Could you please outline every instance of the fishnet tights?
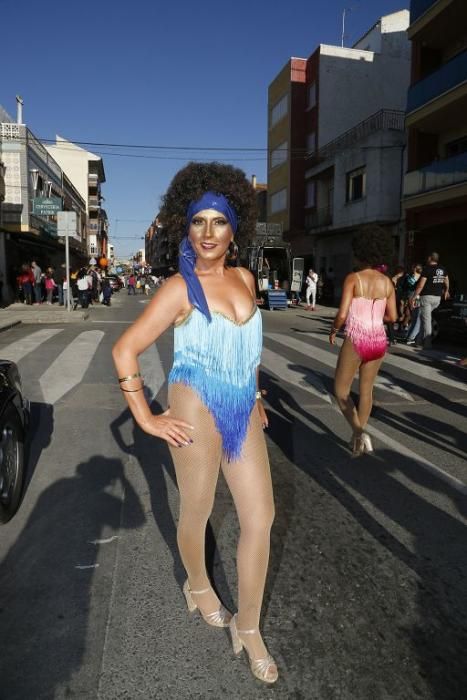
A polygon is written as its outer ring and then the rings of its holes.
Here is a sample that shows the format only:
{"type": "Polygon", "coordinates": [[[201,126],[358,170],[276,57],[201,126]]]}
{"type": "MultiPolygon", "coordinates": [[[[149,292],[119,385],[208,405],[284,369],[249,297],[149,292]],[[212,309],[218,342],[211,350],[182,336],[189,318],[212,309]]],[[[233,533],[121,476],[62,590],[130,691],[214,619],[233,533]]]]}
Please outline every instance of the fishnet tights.
{"type": "MultiPolygon", "coordinates": [[[[219,470],[221,468],[233,498],[240,526],[240,535],[237,551],[238,597],[238,628],[242,630],[258,628],[269,556],[270,530],[274,516],[274,505],[269,464],[264,435],[256,406],[252,413],[241,459],[230,463],[222,458],[221,439],[211,414],[194,391],[181,384],[169,385],[169,401],[171,415],[184,420],[194,426],[192,446],[170,449],[175,468],[180,496],[180,511],[177,535],[179,549],[192,590],[202,590],[210,585],[205,565],[205,530],[213,505],[219,470]]],[[[208,614],[219,606],[214,592],[195,597],[197,602],[208,614]]],[[[256,654],[264,653],[260,636],[247,641],[251,651],[256,654]]]]}

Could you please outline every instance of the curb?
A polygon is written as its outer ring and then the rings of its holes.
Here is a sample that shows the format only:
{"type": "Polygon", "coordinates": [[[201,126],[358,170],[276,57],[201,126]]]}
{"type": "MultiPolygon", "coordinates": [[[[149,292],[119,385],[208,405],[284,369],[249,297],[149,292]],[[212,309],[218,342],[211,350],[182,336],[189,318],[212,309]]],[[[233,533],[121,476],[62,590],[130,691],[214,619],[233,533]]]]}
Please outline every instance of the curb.
{"type": "Polygon", "coordinates": [[[0,325],[0,332],[8,330],[16,326],[21,324],[23,322],[20,320],[15,320],[17,321],[12,321],[3,325],[0,325]]]}

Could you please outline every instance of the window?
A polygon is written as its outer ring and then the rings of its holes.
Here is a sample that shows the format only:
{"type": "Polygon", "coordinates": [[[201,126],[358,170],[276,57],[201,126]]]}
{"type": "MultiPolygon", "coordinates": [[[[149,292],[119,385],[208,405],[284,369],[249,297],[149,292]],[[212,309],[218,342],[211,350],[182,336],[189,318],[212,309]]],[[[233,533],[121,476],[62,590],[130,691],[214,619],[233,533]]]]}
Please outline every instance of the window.
{"type": "Polygon", "coordinates": [[[273,107],[271,113],[271,127],[277,123],[287,114],[288,108],[288,95],[284,95],[273,107]]]}
{"type": "Polygon", "coordinates": [[[315,82],[308,86],[307,97],[307,107],[310,108],[314,107],[316,104],[316,84],[315,82]]]}
{"type": "Polygon", "coordinates": [[[351,202],[359,200],[366,196],[366,168],[363,167],[352,171],[347,174],[346,183],[346,202],[351,202]]]}
{"type": "Polygon", "coordinates": [[[306,207],[314,207],[316,202],[315,200],[316,196],[316,182],[313,180],[311,180],[306,183],[306,207]]]}
{"type": "Polygon", "coordinates": [[[271,169],[276,167],[287,161],[288,157],[288,142],[286,141],[281,143],[278,147],[271,151],[271,160],[270,165],[271,169]]]}
{"type": "Polygon", "coordinates": [[[316,148],[316,132],[312,132],[308,134],[307,135],[307,142],[306,149],[307,147],[307,152],[309,155],[315,152],[316,148]]]}
{"type": "Polygon", "coordinates": [[[90,246],[90,254],[92,255],[96,254],[96,247],[95,243],[91,243],[90,246]]]}
{"type": "Polygon", "coordinates": [[[285,188],[275,193],[271,197],[271,214],[273,214],[286,209],[287,205],[287,189],[285,188]]]}
{"type": "Polygon", "coordinates": [[[467,135],[461,138],[446,144],[446,157],[450,158],[451,157],[467,152],[467,135]]]}

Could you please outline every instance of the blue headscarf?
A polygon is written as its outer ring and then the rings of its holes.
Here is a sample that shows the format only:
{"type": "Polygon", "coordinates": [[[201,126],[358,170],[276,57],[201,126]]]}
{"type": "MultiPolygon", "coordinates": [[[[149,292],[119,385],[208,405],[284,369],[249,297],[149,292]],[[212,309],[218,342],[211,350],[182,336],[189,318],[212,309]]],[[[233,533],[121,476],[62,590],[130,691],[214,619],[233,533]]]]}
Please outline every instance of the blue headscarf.
{"type": "MultiPolygon", "coordinates": [[[[204,292],[195,271],[196,259],[196,255],[187,235],[182,240],[179,249],[179,271],[187,284],[188,296],[189,302],[202,313],[205,315],[209,322],[211,321],[211,316],[204,292]]],[[[235,235],[238,225],[237,215],[235,210],[224,195],[210,191],[207,191],[198,201],[192,201],[188,207],[187,212],[187,218],[186,233],[187,233],[192,220],[195,215],[201,211],[208,209],[213,209],[223,214],[229,222],[235,235]]]]}

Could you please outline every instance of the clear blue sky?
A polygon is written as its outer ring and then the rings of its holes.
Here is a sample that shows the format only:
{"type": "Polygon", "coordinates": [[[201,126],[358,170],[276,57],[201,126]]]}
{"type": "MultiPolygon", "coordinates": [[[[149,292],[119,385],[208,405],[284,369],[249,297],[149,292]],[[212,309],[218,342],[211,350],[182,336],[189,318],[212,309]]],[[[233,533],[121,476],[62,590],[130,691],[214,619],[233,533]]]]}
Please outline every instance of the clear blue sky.
{"type": "MultiPolygon", "coordinates": [[[[14,117],[16,93],[24,97],[24,121],[38,137],[53,138],[57,133],[71,140],[125,144],[200,147],[267,148],[267,87],[290,56],[308,57],[319,43],[340,44],[342,8],[351,6],[355,9],[348,15],[346,45],[351,45],[382,15],[409,7],[409,0],[294,0],[274,3],[269,0],[225,2],[184,0],[177,2],[150,0],[113,0],[66,2],[57,0],[19,5],[0,0],[2,28],[2,74],[0,82],[0,102],[14,117]]],[[[105,148],[88,147],[103,156],[107,180],[103,192],[117,254],[124,255],[142,247],[141,237],[157,211],[161,197],[175,172],[193,156],[208,159],[208,153],[142,151],[113,147],[113,153],[158,156],[141,158],[107,154],[105,148]],[[129,235],[136,240],[117,239],[129,235]]],[[[267,156],[263,153],[218,154],[219,159],[234,163],[265,182],[267,156]]]]}

